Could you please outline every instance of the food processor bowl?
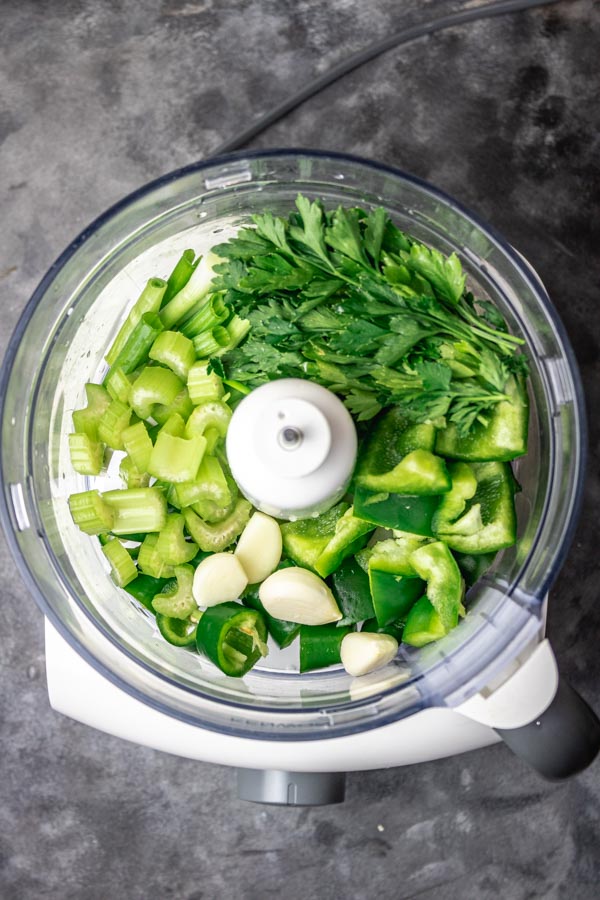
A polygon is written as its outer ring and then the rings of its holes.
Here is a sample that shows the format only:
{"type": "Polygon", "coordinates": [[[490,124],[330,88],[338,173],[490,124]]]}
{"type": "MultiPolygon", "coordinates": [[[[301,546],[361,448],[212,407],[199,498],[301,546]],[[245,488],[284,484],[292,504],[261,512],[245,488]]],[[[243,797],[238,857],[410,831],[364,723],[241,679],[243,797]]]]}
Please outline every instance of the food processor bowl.
{"type": "Polygon", "coordinates": [[[253,741],[314,742],[369,732],[433,707],[458,708],[506,680],[543,640],[545,597],[559,570],[572,535],[582,490],[585,449],[584,405],[576,363],[559,319],[536,273],[511,246],[457,202],[421,180],[383,165],[339,154],[288,150],[245,154],[199,163],[168,175],[128,196],[86,229],[53,265],[31,298],[11,340],[2,372],[1,514],[11,548],[26,583],[51,625],[88,665],[127,694],[170,718],[207,731],[253,741]],[[395,663],[363,679],[353,679],[340,667],[299,675],[291,655],[272,654],[242,680],[228,678],[198,654],[166,644],[158,633],[152,616],[112,583],[98,541],[81,533],[71,521],[66,498],[75,491],[118,485],[118,459],[113,459],[106,475],[93,479],[73,473],[67,444],[73,410],[84,404],[84,383],[101,380],[107,368],[103,356],[148,277],[167,275],[184,248],[203,253],[261,212],[288,213],[298,192],[323,199],[326,205],[383,206],[398,226],[440,251],[459,254],[473,292],[494,302],[505,316],[512,331],[525,339],[530,366],[531,417],[528,454],[513,466],[522,491],[517,496],[519,539],[467,595],[468,615],[444,640],[419,650],[403,646],[395,663]]]}

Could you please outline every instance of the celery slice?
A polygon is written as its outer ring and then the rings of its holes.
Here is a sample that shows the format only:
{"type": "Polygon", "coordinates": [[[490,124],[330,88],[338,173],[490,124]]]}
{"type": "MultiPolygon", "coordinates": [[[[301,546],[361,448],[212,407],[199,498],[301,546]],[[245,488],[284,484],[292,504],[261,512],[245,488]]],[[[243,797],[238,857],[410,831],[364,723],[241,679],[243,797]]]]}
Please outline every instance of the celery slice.
{"type": "Polygon", "coordinates": [[[113,365],[131,333],[144,314],[149,313],[157,313],[160,308],[162,299],[167,287],[167,282],[158,278],[150,278],[123,324],[105,358],[109,366],[113,365]]]}
{"type": "Polygon", "coordinates": [[[114,512],[114,522],[111,531],[118,535],[140,532],[146,533],[160,531],[164,526],[166,520],[167,510],[166,498],[161,490],[155,487],[114,490],[103,493],[102,498],[114,512]]]}
{"type": "Polygon", "coordinates": [[[88,475],[98,475],[102,469],[104,453],[104,445],[100,442],[91,440],[87,434],[74,432],[69,435],[69,446],[71,463],[75,471],[81,474],[88,475]]]}
{"type": "Polygon", "coordinates": [[[153,598],[152,605],[156,613],[179,619],[185,619],[199,610],[193,597],[192,590],[194,575],[194,568],[188,564],[174,567],[174,574],[177,580],[176,586],[166,584],[162,592],[153,598]]]}
{"type": "Polygon", "coordinates": [[[180,327],[181,332],[188,338],[193,338],[202,332],[209,331],[214,327],[223,323],[229,315],[229,311],[220,294],[214,294],[206,300],[195,310],[193,310],[191,314],[180,327]]]}
{"type": "Polygon", "coordinates": [[[199,334],[194,337],[193,342],[196,355],[200,357],[209,357],[221,355],[229,347],[230,339],[229,333],[225,327],[218,325],[210,330],[199,334]]]}
{"type": "Polygon", "coordinates": [[[129,456],[126,455],[121,461],[119,471],[120,475],[126,484],[127,488],[135,488],[148,487],[150,480],[150,474],[144,470],[139,470],[135,465],[129,456]]]}
{"type": "Polygon", "coordinates": [[[172,414],[176,413],[180,415],[183,420],[187,420],[191,414],[194,407],[190,399],[188,391],[185,386],[175,398],[171,404],[167,405],[161,404],[157,404],[153,407],[152,416],[159,424],[164,424],[172,414]]]}
{"type": "Polygon", "coordinates": [[[224,393],[224,387],[221,378],[214,372],[208,373],[208,362],[198,362],[190,367],[187,378],[187,385],[190,399],[194,405],[198,405],[204,402],[221,399],[224,393]]]}
{"type": "Polygon", "coordinates": [[[173,483],[191,481],[195,479],[206,448],[206,439],[200,435],[194,435],[189,438],[178,437],[168,433],[163,428],[159,433],[152,451],[148,468],[150,474],[161,480],[173,483]]]}
{"type": "Polygon", "coordinates": [[[91,441],[98,441],[98,429],[99,421],[110,405],[111,401],[111,397],[107,391],[103,386],[92,383],[85,383],[85,390],[87,402],[86,407],[72,412],[74,431],[78,433],[84,433],[89,437],[91,441]]]}
{"type": "Polygon", "coordinates": [[[147,366],[142,371],[131,387],[129,402],[138,416],[142,419],[146,419],[151,416],[155,403],[170,406],[184,386],[181,381],[171,370],[158,366],[147,366]]]}
{"type": "Polygon", "coordinates": [[[195,363],[196,355],[192,341],[179,332],[169,331],[164,331],[158,335],[149,352],[149,357],[172,370],[179,378],[185,381],[190,367],[195,363]]]}
{"type": "Polygon", "coordinates": [[[169,329],[175,324],[185,318],[193,307],[209,293],[212,280],[214,276],[213,266],[222,261],[217,255],[209,251],[197,264],[188,282],[162,309],[160,315],[165,329],[169,329]]]}
{"type": "Polygon", "coordinates": [[[104,385],[113,400],[118,400],[123,403],[128,403],[131,386],[133,379],[123,371],[123,369],[117,366],[111,369],[104,380],[104,385]]]}
{"type": "Polygon", "coordinates": [[[210,500],[220,507],[226,507],[230,504],[232,499],[228,483],[219,460],[214,457],[205,455],[194,480],[175,484],[173,492],[176,503],[180,508],[184,508],[202,500],[210,500]]]}
{"type": "Polygon", "coordinates": [[[206,402],[196,407],[187,421],[185,432],[188,437],[194,435],[201,435],[205,433],[207,429],[212,428],[216,429],[220,437],[225,437],[232,414],[231,410],[226,404],[218,400],[206,402]]]}
{"type": "Polygon", "coordinates": [[[189,281],[201,258],[195,259],[195,251],[192,249],[186,249],[176,264],[167,281],[167,287],[162,299],[161,308],[165,306],[189,281]]]}
{"type": "Polygon", "coordinates": [[[209,552],[219,552],[229,547],[242,531],[249,520],[252,509],[251,503],[240,497],[228,517],[216,524],[209,524],[205,522],[190,508],[186,508],[183,512],[188,532],[201,550],[209,552]]]}
{"type": "Polygon", "coordinates": [[[111,567],[111,577],[117,586],[124,587],[136,578],[138,574],[137,568],[129,553],[122,543],[118,539],[114,538],[102,546],[102,551],[109,562],[111,567]]]}
{"type": "Polygon", "coordinates": [[[139,422],[126,428],[122,433],[122,442],[132,464],[139,472],[147,472],[151,453],[153,448],[152,440],[150,438],[146,427],[143,422],[139,422]]]}
{"type": "Polygon", "coordinates": [[[172,513],[167,516],[165,525],[158,535],[158,539],[155,546],[156,553],[169,565],[179,565],[190,562],[196,555],[199,549],[196,543],[186,541],[184,535],[185,519],[180,513],[172,513]]]}
{"type": "Polygon", "coordinates": [[[169,435],[177,437],[185,437],[185,423],[182,417],[177,413],[172,413],[158,430],[157,435],[161,433],[169,434],[169,435]]]}
{"type": "Polygon", "coordinates": [[[138,567],[141,572],[154,578],[171,578],[174,573],[173,566],[168,565],[156,551],[156,546],[158,539],[158,534],[147,534],[139,549],[138,558],[138,567]]]}
{"type": "Polygon", "coordinates": [[[88,491],[71,494],[68,500],[71,515],[75,524],[84,532],[91,535],[106,533],[112,531],[115,518],[114,510],[106,503],[97,490],[88,491]]]}
{"type": "Polygon", "coordinates": [[[118,400],[113,400],[102,416],[98,426],[98,435],[99,439],[115,450],[124,450],[122,436],[123,431],[129,426],[132,413],[132,409],[127,405],[118,400]]]}

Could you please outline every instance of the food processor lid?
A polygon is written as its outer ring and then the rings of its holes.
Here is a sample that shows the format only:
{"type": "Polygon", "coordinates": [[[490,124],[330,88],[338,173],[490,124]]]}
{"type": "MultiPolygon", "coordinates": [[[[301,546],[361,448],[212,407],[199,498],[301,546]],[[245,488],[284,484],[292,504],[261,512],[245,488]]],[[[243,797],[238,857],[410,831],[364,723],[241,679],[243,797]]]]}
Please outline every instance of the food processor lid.
{"type": "Polygon", "coordinates": [[[330,391],[312,382],[295,378],[274,380],[259,387],[245,397],[235,410],[228,428],[226,443],[227,456],[233,477],[244,494],[259,510],[278,518],[293,519],[317,516],[331,506],[344,495],[355,465],[357,446],[357,436],[352,418],[340,400],[330,391]]]}
{"type": "MultiPolygon", "coordinates": [[[[418,179],[387,166],[342,154],[288,150],[247,153],[203,163],[170,174],[124,199],[95,222],[64,253],[38,286],[10,341],[0,381],[2,423],[0,512],[10,545],[25,580],[46,616],[89,663],[120,687],[173,716],[214,730],[260,738],[274,732],[281,739],[310,739],[370,729],[431,705],[456,705],[481,688],[496,671],[509,664],[542,629],[543,598],[558,571],[571,540],[582,493],[585,450],[584,401],[576,364],[562,325],[539,279],[500,236],[450,197],[418,179]],[[64,375],[57,352],[70,346],[70,372],[82,382],[83,367],[93,381],[94,365],[101,365],[101,350],[90,360],[90,343],[98,328],[81,311],[126,264],[178,231],[182,234],[204,220],[211,235],[239,224],[276,201],[288,208],[298,190],[338,203],[381,204],[428,242],[447,252],[457,250],[469,271],[509,309],[512,326],[525,337],[534,365],[534,389],[541,399],[539,432],[545,446],[539,476],[548,480],[548,490],[535,510],[537,529],[523,540],[509,581],[480,584],[472,601],[486,600],[475,628],[468,618],[440,644],[407,656],[392,678],[354,687],[348,700],[347,679],[329,672],[327,696],[320,688],[318,677],[301,675],[303,703],[287,702],[286,695],[274,706],[250,685],[245,694],[215,681],[207,691],[184,679],[176,679],[169,665],[150,661],[140,645],[124,640],[112,621],[78,594],[72,565],[63,555],[65,493],[76,489],[73,476],[49,468],[62,440],[61,419],[81,398],[56,381],[64,375]],[[78,329],[88,327],[87,342],[74,347],[78,329]],[[113,653],[106,655],[95,635],[112,645],[113,653]],[[409,678],[402,677],[404,664],[413,667],[409,678]],[[23,384],[32,385],[24,403],[23,384]]],[[[99,555],[78,541],[79,564],[91,564],[97,581],[99,555]]],[[[279,682],[279,672],[263,673],[263,684],[279,682]]],[[[132,608],[122,613],[140,621],[138,611],[132,608]]]]}

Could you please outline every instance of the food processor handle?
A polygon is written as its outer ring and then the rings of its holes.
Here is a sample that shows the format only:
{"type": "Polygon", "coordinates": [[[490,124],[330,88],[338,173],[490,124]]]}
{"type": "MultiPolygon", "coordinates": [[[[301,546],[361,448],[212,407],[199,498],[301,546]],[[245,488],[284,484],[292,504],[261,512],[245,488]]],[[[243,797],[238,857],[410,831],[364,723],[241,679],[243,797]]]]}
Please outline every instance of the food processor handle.
{"type": "Polygon", "coordinates": [[[600,721],[592,709],[568,683],[560,678],[555,696],[548,707],[531,723],[518,728],[494,729],[506,745],[518,756],[527,762],[548,780],[562,780],[580,772],[591,764],[600,750],[600,721]]]}

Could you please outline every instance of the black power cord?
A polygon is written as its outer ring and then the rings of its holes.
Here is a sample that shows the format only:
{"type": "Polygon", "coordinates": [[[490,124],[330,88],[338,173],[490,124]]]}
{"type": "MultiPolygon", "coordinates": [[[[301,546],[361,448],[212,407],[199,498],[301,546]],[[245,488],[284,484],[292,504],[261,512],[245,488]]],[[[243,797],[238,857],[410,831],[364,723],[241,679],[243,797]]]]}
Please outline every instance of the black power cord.
{"type": "Polygon", "coordinates": [[[459,11],[402,30],[357,52],[322,75],[309,82],[305,87],[277,106],[231,140],[223,142],[212,152],[211,156],[218,156],[241,148],[297,107],[341,78],[368,62],[396,47],[448,28],[502,15],[555,4],[561,0],[501,0],[459,11]]]}

